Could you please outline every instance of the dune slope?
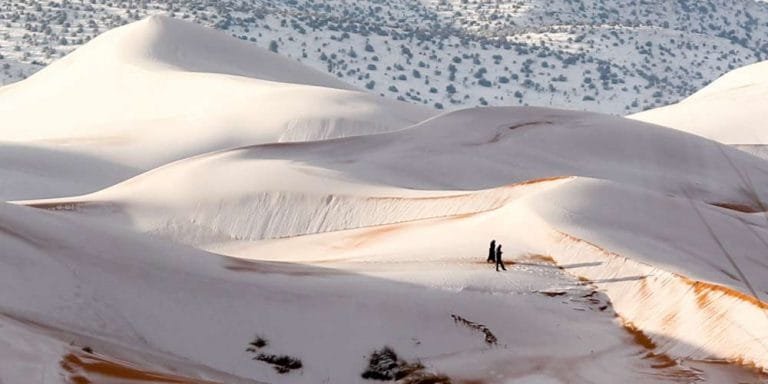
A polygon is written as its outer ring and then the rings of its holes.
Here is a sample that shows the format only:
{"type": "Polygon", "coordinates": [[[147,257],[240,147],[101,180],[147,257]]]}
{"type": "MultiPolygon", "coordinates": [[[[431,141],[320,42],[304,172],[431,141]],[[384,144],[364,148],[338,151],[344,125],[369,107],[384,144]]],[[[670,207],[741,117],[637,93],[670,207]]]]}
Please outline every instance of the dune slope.
{"type": "MultiPolygon", "coordinates": [[[[505,383],[627,382],[709,383],[766,381],[768,263],[762,256],[768,248],[768,164],[763,159],[698,135],[631,119],[543,108],[476,108],[434,116],[419,107],[383,100],[236,40],[178,20],[154,17],[108,32],[28,80],[0,90],[0,199],[14,199],[13,203],[0,202],[0,382],[26,382],[29,372],[41,372],[44,383],[123,382],[256,383],[367,383],[369,356],[387,346],[398,353],[406,382],[505,383]],[[489,239],[502,243],[507,270],[499,273],[486,260],[489,239]]],[[[758,88],[751,76],[734,76],[691,98],[691,103],[758,88]]]]}
{"type": "MultiPolygon", "coordinates": [[[[169,355],[162,365],[185,377],[216,381],[210,369],[224,371],[242,378],[268,382],[311,383],[318,381],[361,383],[369,354],[387,344],[408,361],[421,360],[426,372],[439,372],[460,380],[489,380],[497,374],[528,380],[545,377],[560,383],[576,378],[603,383],[618,377],[637,384],[657,375],[662,383],[679,374],[693,374],[686,366],[651,367],[658,362],[641,358],[644,351],[604,307],[607,299],[551,265],[533,265],[500,275],[480,263],[469,262],[461,252],[466,246],[459,236],[452,236],[442,243],[443,256],[452,260],[420,268],[416,265],[387,270],[375,261],[367,271],[298,264],[233,259],[173,245],[47,212],[0,203],[0,245],[9,252],[0,261],[0,300],[6,313],[73,334],[88,334],[88,339],[76,338],[78,344],[123,361],[136,361],[136,356],[124,349],[169,355]],[[285,354],[302,360],[302,369],[280,375],[268,364],[253,360],[255,354],[246,350],[257,335],[269,340],[262,353],[285,354]],[[496,340],[490,343],[483,333],[457,321],[452,315],[486,327],[496,340]],[[548,361],[546,368],[531,363],[544,358],[548,361]],[[524,312],[501,309],[525,307],[524,312]],[[46,276],[44,285],[33,276],[46,276]],[[582,340],[590,340],[590,349],[585,349],[582,340]],[[562,294],[531,294],[540,291],[562,294]]],[[[466,231],[478,222],[449,220],[440,229],[466,231]]],[[[430,227],[412,230],[411,238],[426,245],[430,227]]],[[[15,370],[0,372],[3,381],[16,382],[15,370]]],[[[64,350],[62,361],[73,362],[64,350]]]]}
{"type": "MultiPolygon", "coordinates": [[[[147,170],[172,161],[212,151],[250,144],[323,139],[389,131],[403,128],[431,116],[433,112],[425,108],[385,99],[352,89],[336,79],[221,33],[168,17],[155,16],[109,31],[26,80],[0,89],[0,140],[17,145],[30,145],[56,152],[65,151],[93,158],[98,165],[92,169],[72,161],[59,164],[68,173],[82,172],[75,180],[64,180],[65,176],[48,182],[37,179],[33,169],[14,169],[19,183],[40,183],[38,197],[71,195],[71,189],[63,189],[57,194],[46,194],[62,182],[80,184],[80,193],[93,191],[114,180],[102,178],[94,168],[114,163],[117,174],[120,167],[147,170]]],[[[18,199],[16,192],[0,190],[0,199],[18,199]]]]}
{"type": "Polygon", "coordinates": [[[318,142],[260,145],[219,152],[173,163],[91,195],[25,203],[34,205],[69,209],[72,204],[89,208],[89,215],[105,215],[144,232],[166,234],[196,246],[216,240],[239,239],[252,240],[296,235],[461,213],[468,210],[491,209],[504,202],[503,194],[488,192],[494,198],[480,201],[465,192],[554,177],[579,176],[600,179],[707,203],[760,211],[768,188],[768,169],[762,160],[723,145],[696,136],[656,126],[602,115],[534,108],[493,108],[462,111],[443,115],[413,127],[393,133],[318,142]],[[420,197],[423,207],[416,217],[409,207],[420,197]]]}
{"type": "Polygon", "coordinates": [[[768,113],[764,107],[765,101],[768,97],[768,62],[761,62],[736,69],[724,75],[693,95],[676,104],[642,112],[629,116],[633,119],[666,126],[702,136],[727,144],[750,145],[768,145],[768,134],[763,128],[764,121],[768,118],[768,113]]]}
{"type": "MultiPolygon", "coordinates": [[[[762,338],[766,265],[757,255],[765,249],[766,219],[760,211],[768,176],[763,160],[701,137],[625,119],[592,114],[532,108],[468,110],[444,115],[399,132],[327,141],[262,145],[224,151],[174,163],[94,194],[64,199],[19,202],[34,207],[60,210],[69,217],[111,225],[242,258],[317,264],[366,273],[417,260],[436,264],[482,260],[483,242],[494,236],[506,244],[509,257],[520,261],[541,254],[607,293],[619,316],[656,343],[658,350],[678,359],[739,361],[766,368],[762,338]]],[[[436,282],[411,270],[396,278],[432,285],[436,282]]],[[[457,284],[453,276],[437,280],[457,284]]]]}

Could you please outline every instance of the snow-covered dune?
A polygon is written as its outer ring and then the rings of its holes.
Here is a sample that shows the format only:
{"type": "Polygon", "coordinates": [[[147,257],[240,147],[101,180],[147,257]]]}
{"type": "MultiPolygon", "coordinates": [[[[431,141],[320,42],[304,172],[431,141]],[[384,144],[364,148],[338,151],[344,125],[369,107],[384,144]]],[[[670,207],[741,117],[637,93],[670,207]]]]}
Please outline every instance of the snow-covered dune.
{"type": "Polygon", "coordinates": [[[105,188],[120,182],[142,172],[142,169],[128,166],[78,152],[69,150],[65,147],[24,143],[0,142],[0,200],[9,200],[25,198],[36,198],[77,195],[91,190],[105,188]]]}
{"type": "Polygon", "coordinates": [[[91,334],[89,344],[110,358],[144,366],[114,344],[188,360],[193,366],[160,365],[191,377],[209,378],[195,364],[249,379],[270,382],[360,382],[367,354],[386,343],[405,357],[458,380],[486,380],[499,377],[567,383],[574,380],[607,383],[620,376],[624,382],[733,379],[747,374],[724,366],[701,365],[698,360],[733,361],[765,368],[762,296],[755,297],[724,251],[729,253],[758,291],[764,290],[766,266],[752,255],[764,250],[765,218],[736,210],[756,210],[766,179],[764,161],[703,138],[625,119],[545,109],[478,109],[445,115],[399,132],[319,142],[271,144],[224,151],[173,163],[97,193],[74,198],[25,202],[34,207],[63,210],[55,213],[0,204],[0,243],[7,252],[0,270],[0,298],[5,312],[75,334],[91,334]],[[279,376],[244,350],[255,335],[269,337],[272,352],[293,355],[303,361],[302,374],[279,376]],[[506,260],[519,262],[505,274],[497,274],[483,262],[490,237],[505,245],[506,260]],[[488,345],[453,315],[484,325],[505,347],[488,345]],[[238,258],[230,258],[149,238],[137,232],[147,232],[238,258]],[[47,276],[42,286],[32,276],[47,276]]]}
{"type": "Polygon", "coordinates": [[[768,144],[768,130],[763,126],[768,118],[768,110],[764,107],[768,99],[768,62],[760,62],[731,71],[691,96],[676,104],[646,111],[629,116],[630,118],[666,126],[702,136],[727,144],[762,145],[768,144]]]}
{"type": "MultiPolygon", "coordinates": [[[[719,359],[768,366],[761,346],[763,298],[750,296],[764,289],[768,267],[753,255],[765,251],[766,221],[761,212],[768,184],[768,166],[760,159],[701,137],[645,123],[603,115],[536,108],[488,108],[449,113],[397,132],[327,141],[260,145],[213,153],[170,164],[94,194],[74,198],[19,202],[36,207],[58,210],[70,217],[112,225],[243,258],[311,263],[368,273],[374,265],[421,262],[446,263],[481,260],[483,240],[495,237],[508,245],[508,257],[523,260],[531,255],[545,255],[607,292],[623,320],[645,333],[660,351],[679,359],[719,359]],[[732,263],[748,271],[743,277],[732,263]]],[[[410,271],[397,279],[431,285],[436,283],[410,271]]],[[[451,278],[439,279],[449,285],[461,284],[451,278]]]]}
{"type": "MultiPolygon", "coordinates": [[[[218,31],[212,30],[193,23],[161,15],[155,15],[134,23],[107,31],[71,54],[33,75],[26,83],[53,82],[60,85],[79,83],[85,85],[102,76],[113,76],[116,68],[131,66],[137,69],[150,69],[171,71],[211,73],[247,77],[270,81],[351,90],[355,88],[327,74],[314,70],[294,61],[272,53],[218,31]]],[[[7,87],[19,92],[28,85],[7,87]]]]}
{"type": "MultiPolygon", "coordinates": [[[[353,89],[334,78],[219,32],[167,17],[155,16],[108,32],[24,81],[0,89],[0,140],[46,147],[54,151],[65,150],[126,167],[147,170],[171,161],[215,150],[248,144],[323,139],[396,130],[416,123],[434,114],[430,109],[385,99],[353,89]]],[[[103,186],[104,180],[73,162],[59,167],[77,168],[85,175],[74,181],[82,184],[81,193],[103,186]]],[[[20,182],[34,182],[34,171],[25,180],[25,169],[16,169],[20,182]]],[[[13,193],[0,190],[0,198],[19,198],[13,193]]],[[[42,185],[41,194],[51,187],[42,185]]]]}
{"type": "MultiPolygon", "coordinates": [[[[765,315],[768,268],[764,256],[767,247],[768,221],[763,213],[751,214],[720,208],[683,197],[674,197],[602,181],[580,179],[560,188],[547,191],[530,200],[529,207],[554,230],[544,252],[562,264],[582,265],[570,271],[589,279],[605,290],[620,315],[651,336],[661,352],[698,360],[722,358],[763,368],[767,367],[765,338],[768,319],[765,315]]],[[[539,246],[548,242],[538,241],[539,246]]]]}
{"type": "Polygon", "coordinates": [[[602,179],[702,202],[759,211],[768,189],[768,167],[762,160],[723,145],[696,136],[630,120],[603,115],[536,108],[488,108],[449,113],[404,130],[392,133],[318,142],[261,145],[220,152],[170,164],[95,194],[73,198],[26,202],[38,206],[72,209],[72,204],[79,205],[76,210],[121,221],[141,231],[162,234],[197,246],[210,242],[235,239],[254,240],[336,230],[497,208],[507,200],[506,189],[491,191],[482,199],[461,192],[555,177],[578,176],[602,179]]]}
{"type": "MultiPolygon", "coordinates": [[[[543,108],[476,108],[434,116],[420,107],[389,101],[352,89],[334,79],[221,34],[165,17],[154,17],[108,32],[26,81],[0,89],[0,199],[16,199],[14,204],[0,202],[0,383],[25,383],[31,372],[41,373],[43,383],[122,382],[259,383],[362,383],[372,351],[388,346],[397,352],[409,383],[464,383],[743,382],[760,376],[742,366],[768,371],[767,262],[762,259],[768,246],[768,164],[762,159],[699,135],[626,118],[543,108]],[[485,261],[490,238],[502,243],[509,270],[499,274],[485,261]]],[[[731,75],[679,105],[721,99],[727,93],[759,92],[754,75],[731,75]]]]}
{"type": "Polygon", "coordinates": [[[13,383],[33,382],[48,383],[93,383],[116,384],[129,382],[207,384],[223,383],[258,384],[254,381],[240,378],[210,369],[200,365],[143,350],[136,350],[126,346],[112,343],[83,334],[79,334],[38,323],[32,320],[2,313],[0,317],[0,377],[4,382],[13,383]],[[109,355],[115,350],[123,358],[116,358],[109,355]]]}
{"type": "MultiPolygon", "coordinates": [[[[623,323],[644,333],[653,347],[653,353],[687,361],[723,360],[762,367],[768,365],[765,355],[765,295],[768,268],[761,257],[768,231],[764,217],[730,211],[681,197],[675,197],[595,179],[570,178],[538,182],[536,187],[519,185],[517,193],[496,209],[460,215],[305,236],[256,242],[234,241],[213,246],[215,251],[243,258],[317,264],[367,273],[382,270],[399,276],[395,278],[435,285],[433,278],[467,289],[466,282],[452,275],[444,276],[427,275],[421,268],[402,268],[410,263],[440,265],[460,261],[468,263],[482,260],[481,244],[491,236],[505,245],[507,260],[518,262],[518,268],[527,268],[532,256],[555,261],[561,268],[605,292],[623,323]]],[[[481,200],[488,192],[480,192],[476,197],[481,200]]]]}
{"type": "MultiPolygon", "coordinates": [[[[400,261],[396,269],[372,269],[364,273],[320,266],[236,260],[173,245],[47,212],[0,203],[0,245],[6,251],[0,261],[0,300],[2,311],[18,319],[33,319],[37,325],[61,331],[72,346],[51,348],[35,359],[55,371],[58,350],[62,377],[71,377],[72,350],[88,347],[100,355],[129,362],[132,367],[145,367],[148,356],[165,354],[168,358],[154,361],[153,371],[173,370],[176,375],[233,383],[213,374],[211,369],[258,381],[300,383],[331,382],[362,383],[369,353],[387,344],[406,360],[422,362],[427,370],[447,374],[459,382],[484,381],[505,377],[561,383],[573,381],[608,382],[619,376],[624,382],[641,383],[657,375],[660,382],[673,382],[676,375],[694,375],[690,367],[674,364],[659,368],[657,359],[643,359],[644,350],[616,320],[604,296],[550,265],[532,265],[499,275],[466,253],[471,241],[479,240],[480,258],[486,241],[473,218],[432,222],[442,233],[440,242],[430,241],[435,233],[427,226],[411,229],[409,238],[415,244],[410,253],[424,256],[411,266],[400,261]],[[293,356],[304,363],[300,371],[281,375],[246,350],[257,335],[269,341],[261,352],[293,356]],[[485,334],[457,318],[481,324],[493,337],[490,343],[485,334]],[[439,251],[429,256],[418,243],[439,251]],[[426,265],[436,257],[451,260],[426,265]],[[557,292],[550,295],[531,292],[557,292]]],[[[0,327],[9,344],[0,343],[0,355],[12,353],[29,338],[0,327]]],[[[3,382],[20,382],[18,367],[0,372],[3,382]]],[[[487,229],[500,224],[498,216],[480,223],[487,229]]],[[[388,257],[380,257],[371,267],[388,263],[388,257]]],[[[356,251],[363,256],[368,248],[362,246],[356,251]]],[[[79,358],[90,358],[78,351],[79,358]]]]}

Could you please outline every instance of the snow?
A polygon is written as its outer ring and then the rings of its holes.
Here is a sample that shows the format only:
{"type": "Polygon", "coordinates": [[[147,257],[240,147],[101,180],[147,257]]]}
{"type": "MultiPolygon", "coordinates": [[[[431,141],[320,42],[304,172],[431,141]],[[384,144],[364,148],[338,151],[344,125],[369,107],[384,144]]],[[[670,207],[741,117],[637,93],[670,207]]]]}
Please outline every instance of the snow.
{"type": "MultiPolygon", "coordinates": [[[[644,330],[663,352],[678,358],[697,360],[714,358],[743,361],[764,367],[764,349],[759,342],[762,307],[742,298],[751,295],[714,239],[720,239],[753,281],[765,281],[762,264],[746,255],[764,247],[764,219],[757,214],[745,214],[715,205],[759,208],[768,179],[764,162],[727,146],[693,135],[630,120],[596,114],[537,108],[485,108],[449,113],[396,132],[316,142],[257,145],[197,157],[165,166],[94,194],[64,199],[26,201],[21,204],[58,210],[79,219],[127,228],[138,232],[240,258],[298,263],[310,262],[411,284],[465,290],[483,290],[465,277],[436,276],[416,263],[415,270],[400,271],[416,259],[444,266],[457,262],[469,263],[481,253],[485,239],[495,237],[507,245],[506,253],[512,260],[534,255],[549,255],[561,265],[588,265],[594,268],[571,267],[570,273],[588,278],[608,293],[620,316],[644,330]],[[695,304],[702,298],[689,288],[697,280],[722,298],[704,309],[695,304]],[[637,281],[647,281],[652,275],[664,296],[645,296],[637,281]],[[672,327],[664,319],[677,316],[689,320],[672,327]],[[620,256],[606,258],[604,248],[620,256]],[[691,302],[691,308],[669,304],[691,302]],[[414,243],[430,244],[421,250],[414,243]]],[[[494,292],[513,292],[506,283],[490,282],[494,292]]]]}
{"type": "Polygon", "coordinates": [[[768,62],[760,62],[731,71],[696,93],[679,103],[631,115],[630,118],[666,126],[702,136],[727,144],[744,145],[761,145],[768,144],[768,136],[761,125],[768,117],[768,112],[764,107],[764,101],[768,94],[768,62]]]}
{"type": "Polygon", "coordinates": [[[282,62],[280,58],[177,20],[155,17],[107,33],[28,80],[0,89],[1,188],[0,224],[0,382],[26,383],[31,372],[40,373],[42,383],[124,382],[123,372],[185,382],[246,383],[367,383],[361,376],[371,353],[388,345],[405,361],[422,363],[425,373],[444,374],[457,383],[609,383],[763,381],[767,367],[765,317],[768,264],[761,260],[768,234],[764,204],[768,187],[768,165],[764,160],[710,139],[657,125],[601,114],[531,107],[473,108],[440,115],[342,87],[332,78],[282,62]],[[258,353],[290,356],[302,361],[302,368],[282,374],[256,357],[258,353]],[[509,271],[497,273],[485,260],[490,239],[501,242],[509,271]],[[34,113],[33,106],[56,100],[47,114],[34,113]],[[268,340],[267,346],[247,350],[256,336],[268,340]],[[105,363],[111,375],[87,367],[105,363]]]}
{"type": "Polygon", "coordinates": [[[5,0],[0,7],[0,85],[24,79],[107,30],[156,14],[187,20],[209,27],[279,54],[387,98],[403,100],[433,108],[450,110],[483,105],[535,105],[623,114],[660,106],[682,99],[729,70],[766,59],[768,50],[764,43],[768,28],[761,20],[768,18],[768,5],[758,0],[714,0],[702,5],[684,1],[631,2],[616,0],[581,2],[550,0],[481,1],[343,0],[262,0],[255,2],[228,0],[206,3],[184,0],[170,4],[162,0],[146,0],[138,6],[131,0],[117,0],[106,2],[31,2],[24,0],[5,0]]]}
{"type": "Polygon", "coordinates": [[[299,264],[271,264],[260,262],[240,262],[76,221],[56,214],[2,204],[2,245],[13,256],[3,258],[1,299],[5,306],[37,321],[149,351],[171,351],[180,358],[240,376],[271,382],[314,382],[327,379],[331,382],[364,382],[358,377],[364,366],[364,356],[387,343],[407,359],[418,357],[427,365],[461,377],[487,377],[486,367],[521,358],[547,355],[554,361],[582,356],[583,362],[576,375],[598,379],[620,374],[630,382],[643,382],[642,372],[652,373],[648,363],[636,357],[642,348],[632,344],[630,336],[614,324],[611,314],[587,308],[577,300],[590,290],[577,286],[575,279],[544,266],[511,272],[502,278],[510,282],[508,295],[483,293],[488,274],[496,274],[482,265],[433,266],[444,274],[463,276],[472,284],[463,291],[396,281],[389,278],[299,264]],[[266,336],[276,353],[287,353],[301,358],[305,366],[300,374],[280,377],[270,368],[252,360],[244,348],[257,333],[266,336]],[[510,349],[485,347],[482,337],[453,323],[451,312],[487,324],[510,349]],[[574,289],[573,296],[556,299],[525,293],[532,289],[574,289]],[[519,317],[514,311],[497,311],[504,307],[525,307],[530,316],[519,317]],[[580,344],[588,339],[597,359],[580,344]],[[86,250],[78,245],[86,238],[91,245],[86,250]],[[593,365],[612,367],[606,372],[595,369],[593,365]],[[47,276],[45,285],[31,276],[47,276]],[[520,279],[533,286],[515,287],[520,279]],[[58,247],[54,254],[47,250],[51,245],[58,247]]]}
{"type": "Polygon", "coordinates": [[[768,185],[768,175],[762,161],[732,148],[688,134],[625,119],[596,114],[545,109],[512,107],[475,109],[449,113],[401,131],[329,141],[253,146],[200,156],[162,167],[95,194],[60,200],[30,202],[47,206],[75,203],[111,214],[118,211],[121,220],[144,232],[163,233],[196,245],[223,239],[258,239],[288,236],[414,219],[414,202],[419,205],[418,215],[435,217],[496,208],[507,199],[505,191],[484,193],[482,199],[461,192],[552,177],[577,176],[603,179],[714,204],[735,204],[758,209],[768,185]],[[441,200],[418,198],[441,196],[441,200]]]}
{"type": "Polygon", "coordinates": [[[105,33],[78,50],[28,79],[0,89],[0,137],[11,145],[34,153],[38,150],[75,152],[77,156],[92,158],[91,165],[83,165],[79,159],[63,157],[57,165],[57,173],[43,179],[35,169],[3,167],[4,171],[29,175],[19,179],[25,188],[10,186],[0,191],[2,198],[17,199],[21,193],[46,197],[60,184],[73,185],[63,191],[68,194],[91,192],[109,184],[169,162],[203,153],[240,145],[282,141],[314,140],[401,129],[434,114],[420,107],[383,99],[357,91],[333,78],[271,53],[194,24],[160,16],[156,16],[105,33]],[[36,191],[26,186],[41,181],[36,191]],[[66,176],[80,172],[74,179],[66,176]],[[104,175],[102,169],[116,176],[104,175]]]}
{"type": "Polygon", "coordinates": [[[146,351],[138,351],[92,338],[86,335],[79,335],[47,327],[30,320],[1,314],[0,319],[0,364],[3,379],[9,382],[22,382],[35,378],[41,383],[72,382],[79,380],[97,380],[101,383],[123,383],[127,380],[145,379],[150,377],[161,382],[187,382],[197,384],[211,384],[211,381],[196,381],[190,377],[182,377],[173,373],[173,369],[180,367],[189,372],[196,372],[195,376],[231,383],[254,384],[255,382],[242,379],[164,356],[151,354],[146,351]],[[133,363],[104,354],[114,351],[131,358],[133,363]]]}

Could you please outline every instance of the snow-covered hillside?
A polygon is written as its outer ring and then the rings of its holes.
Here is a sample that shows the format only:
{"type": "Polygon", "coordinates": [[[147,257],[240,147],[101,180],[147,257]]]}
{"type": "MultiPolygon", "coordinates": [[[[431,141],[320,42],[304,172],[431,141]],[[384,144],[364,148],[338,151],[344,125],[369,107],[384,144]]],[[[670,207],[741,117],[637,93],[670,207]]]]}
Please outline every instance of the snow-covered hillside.
{"type": "Polygon", "coordinates": [[[169,2],[165,1],[53,2],[11,0],[0,3],[0,78],[7,83],[26,77],[105,31],[153,14],[164,14],[210,26],[333,75],[341,80],[384,96],[445,109],[484,105],[542,105],[623,114],[664,105],[680,100],[731,69],[768,58],[768,4],[758,0],[660,1],[601,0],[597,1],[533,0],[483,1],[433,0],[358,1],[268,0],[199,2],[195,1],[169,2]]]}
{"type": "Polygon", "coordinates": [[[662,125],[703,136],[723,143],[737,145],[768,145],[768,132],[763,125],[768,119],[768,110],[764,107],[768,98],[768,61],[733,70],[679,103],[635,114],[629,117],[639,120],[662,125]]]}
{"type": "MultiPolygon", "coordinates": [[[[270,52],[191,23],[160,15],[109,31],[24,81],[0,88],[0,382],[4,384],[163,383],[372,383],[396,380],[400,384],[701,383],[767,382],[768,284],[766,199],[768,192],[768,161],[708,138],[646,122],[596,113],[532,107],[472,108],[435,115],[432,109],[381,98],[270,52]],[[501,243],[505,270],[486,262],[491,238],[501,243]]],[[[413,10],[449,7],[443,3],[409,6],[413,10]]],[[[90,7],[67,2],[46,7],[90,7]]],[[[287,1],[280,10],[303,6],[287,1]]],[[[463,11],[456,20],[470,24],[463,11]]],[[[199,17],[211,7],[199,5],[199,17]]]]}
{"type": "Polygon", "coordinates": [[[246,144],[332,138],[400,129],[432,115],[432,110],[363,93],[331,77],[249,44],[191,23],[160,16],[156,16],[108,32],[28,79],[0,89],[0,140],[13,151],[13,159],[0,164],[0,173],[27,173],[28,179],[16,178],[13,184],[0,182],[0,197],[11,199],[24,198],[20,193],[46,196],[64,185],[71,186],[58,192],[77,194],[92,191],[168,162],[210,151],[246,144]],[[50,168],[41,171],[33,159],[48,151],[58,153],[54,173],[50,168]],[[37,193],[31,183],[38,183],[37,193]]]}
{"type": "Polygon", "coordinates": [[[127,214],[125,221],[146,232],[201,236],[202,241],[191,240],[194,246],[216,238],[252,240],[283,237],[495,209],[508,198],[489,192],[490,200],[478,201],[461,191],[474,191],[527,181],[568,176],[596,178],[717,205],[733,205],[757,211],[768,197],[768,170],[762,160],[696,136],[661,127],[603,115],[547,109],[510,107],[471,109],[445,114],[413,127],[391,133],[329,141],[262,145],[203,155],[159,168],[115,186],[88,196],[33,203],[46,206],[106,206],[106,214],[127,214]],[[417,213],[408,213],[411,198],[419,200],[429,197],[417,213]],[[339,222],[329,219],[337,216],[345,218],[339,222]]]}
{"type": "MultiPolygon", "coordinates": [[[[465,290],[509,290],[503,282],[486,281],[494,288],[481,288],[455,266],[482,263],[484,242],[493,236],[507,246],[508,260],[524,261],[541,254],[605,293],[625,326],[636,327],[654,344],[656,352],[680,361],[669,366],[691,373],[687,362],[720,358],[765,367],[762,297],[751,298],[752,290],[764,292],[764,264],[748,255],[765,247],[763,238],[768,233],[763,216],[741,212],[760,210],[768,184],[768,164],[749,155],[699,137],[656,126],[601,115],[534,108],[484,108],[446,114],[399,132],[319,142],[272,144],[235,149],[176,162],[92,195],[63,199],[19,202],[24,205],[60,211],[73,219],[118,227],[240,258],[314,265],[432,287],[465,290]]],[[[457,365],[434,361],[434,368],[456,375],[457,365]]],[[[231,268],[260,271],[261,268],[235,263],[231,268]]]]}
{"type": "MultiPolygon", "coordinates": [[[[33,358],[54,369],[47,382],[69,382],[73,375],[55,365],[72,360],[69,355],[107,357],[131,362],[133,366],[224,383],[233,382],[207,372],[218,370],[264,382],[369,382],[361,378],[369,354],[387,344],[408,361],[420,361],[430,371],[451,376],[457,383],[516,377],[526,382],[539,379],[608,382],[619,376],[626,382],[642,383],[650,377],[671,383],[677,374],[688,378],[696,372],[685,366],[655,367],[664,359],[642,359],[643,349],[615,320],[610,309],[601,309],[609,300],[566,273],[546,264],[522,266],[490,280],[488,267],[464,256],[450,261],[432,261],[428,253],[412,253],[422,257],[421,263],[387,263],[388,257],[378,258],[365,272],[300,262],[266,262],[238,260],[178,247],[73,220],[58,215],[5,205],[1,206],[3,229],[14,228],[14,232],[0,234],[0,241],[9,256],[2,258],[0,301],[17,316],[58,329],[70,343],[33,358]],[[257,335],[269,341],[262,351],[299,358],[303,366],[299,371],[280,374],[246,350],[257,335]],[[497,341],[489,343],[483,333],[454,320],[451,315],[481,323],[497,341]],[[177,358],[154,359],[154,365],[145,366],[148,357],[170,352],[177,358]],[[543,369],[536,363],[545,361],[551,368],[543,369]],[[140,361],[131,350],[145,353],[140,361]],[[46,276],[45,285],[32,276],[46,276]],[[525,317],[513,308],[525,308],[525,317]],[[88,250],[80,245],[86,239],[88,250]]],[[[22,383],[20,366],[1,373],[4,382],[22,383]]],[[[465,241],[454,235],[442,243],[441,251],[465,241]]],[[[458,251],[433,254],[453,258],[461,255],[458,251]]],[[[99,370],[86,371],[80,375],[92,379],[99,370]]],[[[420,231],[413,233],[414,240],[427,240],[420,231]]],[[[14,333],[5,337],[17,344],[20,336],[14,333]]]]}

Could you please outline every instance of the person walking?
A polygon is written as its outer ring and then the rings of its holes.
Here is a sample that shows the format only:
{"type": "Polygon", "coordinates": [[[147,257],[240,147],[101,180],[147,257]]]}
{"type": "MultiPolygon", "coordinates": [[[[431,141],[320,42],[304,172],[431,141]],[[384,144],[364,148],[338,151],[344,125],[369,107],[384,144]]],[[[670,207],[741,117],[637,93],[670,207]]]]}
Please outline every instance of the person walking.
{"type": "Polygon", "coordinates": [[[499,269],[500,266],[502,270],[506,271],[506,268],[503,262],[502,257],[503,252],[502,251],[502,246],[503,245],[499,244],[496,249],[495,255],[496,269],[498,273],[499,269]]]}
{"type": "Polygon", "coordinates": [[[495,253],[496,251],[496,244],[495,240],[490,241],[490,245],[488,253],[487,263],[494,263],[496,259],[495,253]]]}

